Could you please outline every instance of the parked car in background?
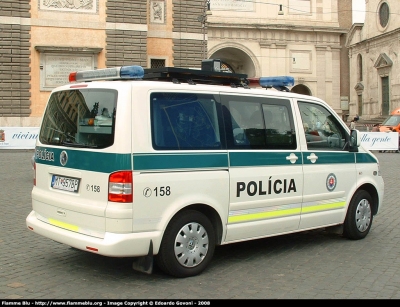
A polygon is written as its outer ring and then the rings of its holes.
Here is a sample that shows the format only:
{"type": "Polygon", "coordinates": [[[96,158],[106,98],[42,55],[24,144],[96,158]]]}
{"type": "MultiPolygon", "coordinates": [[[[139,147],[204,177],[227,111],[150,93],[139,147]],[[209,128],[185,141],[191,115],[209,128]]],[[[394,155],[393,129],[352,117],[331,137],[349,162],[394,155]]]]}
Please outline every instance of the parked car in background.
{"type": "Polygon", "coordinates": [[[397,108],[391,112],[390,116],[384,120],[380,127],[380,131],[382,132],[386,132],[391,131],[400,133],[400,108],[397,108]]]}
{"type": "Polygon", "coordinates": [[[388,118],[386,118],[380,126],[379,129],[380,132],[398,132],[399,134],[399,146],[397,152],[399,152],[400,150],[400,108],[397,108],[393,110],[388,118]]]}

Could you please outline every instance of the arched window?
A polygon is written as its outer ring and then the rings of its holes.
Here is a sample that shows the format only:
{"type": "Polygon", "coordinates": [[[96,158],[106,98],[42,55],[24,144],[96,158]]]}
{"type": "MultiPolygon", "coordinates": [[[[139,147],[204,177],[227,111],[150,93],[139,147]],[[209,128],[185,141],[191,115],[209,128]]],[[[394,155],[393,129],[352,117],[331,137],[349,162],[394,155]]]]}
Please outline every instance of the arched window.
{"type": "Polygon", "coordinates": [[[359,54],[357,60],[358,79],[357,81],[359,81],[359,82],[363,80],[363,69],[362,58],[361,54],[359,54]]]}
{"type": "Polygon", "coordinates": [[[291,93],[292,92],[305,95],[311,95],[311,93],[310,89],[306,86],[302,84],[299,84],[295,86],[291,89],[291,93]]]}

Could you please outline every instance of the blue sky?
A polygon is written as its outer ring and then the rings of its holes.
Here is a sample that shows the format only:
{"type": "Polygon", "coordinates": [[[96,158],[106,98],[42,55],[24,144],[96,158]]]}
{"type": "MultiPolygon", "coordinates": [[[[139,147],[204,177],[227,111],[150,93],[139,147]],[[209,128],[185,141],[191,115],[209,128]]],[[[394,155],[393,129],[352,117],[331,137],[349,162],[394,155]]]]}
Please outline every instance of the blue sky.
{"type": "Polygon", "coordinates": [[[363,23],[365,18],[365,0],[352,0],[353,14],[353,23],[363,23]]]}

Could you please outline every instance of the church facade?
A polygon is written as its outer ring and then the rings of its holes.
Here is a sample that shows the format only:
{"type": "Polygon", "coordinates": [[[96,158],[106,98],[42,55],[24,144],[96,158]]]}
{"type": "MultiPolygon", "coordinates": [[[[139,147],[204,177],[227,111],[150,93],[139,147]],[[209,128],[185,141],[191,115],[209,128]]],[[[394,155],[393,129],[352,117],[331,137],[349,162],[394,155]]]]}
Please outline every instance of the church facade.
{"type": "Polygon", "coordinates": [[[349,33],[346,45],[349,50],[350,68],[350,100],[349,109],[350,117],[357,114],[363,119],[370,120],[377,119],[378,121],[390,114],[391,111],[400,106],[400,64],[399,60],[400,54],[400,8],[398,0],[365,0],[366,6],[365,22],[362,24],[354,24],[349,33]]]}

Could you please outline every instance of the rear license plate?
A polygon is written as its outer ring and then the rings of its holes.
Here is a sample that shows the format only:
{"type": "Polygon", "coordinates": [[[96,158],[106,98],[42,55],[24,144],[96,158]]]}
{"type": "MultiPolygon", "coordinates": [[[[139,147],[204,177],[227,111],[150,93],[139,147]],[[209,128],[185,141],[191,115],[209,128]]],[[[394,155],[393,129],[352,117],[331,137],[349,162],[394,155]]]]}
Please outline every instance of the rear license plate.
{"type": "Polygon", "coordinates": [[[67,177],[55,175],[52,176],[51,186],[52,188],[77,193],[79,188],[80,180],[81,179],[67,177]]]}

